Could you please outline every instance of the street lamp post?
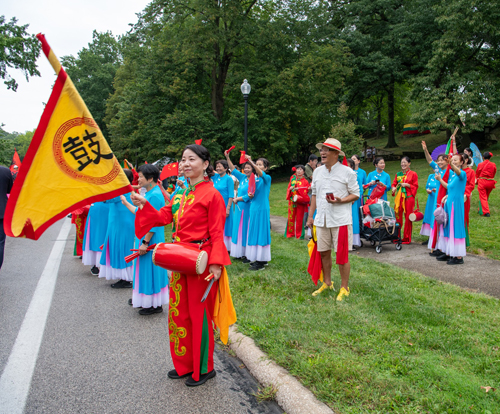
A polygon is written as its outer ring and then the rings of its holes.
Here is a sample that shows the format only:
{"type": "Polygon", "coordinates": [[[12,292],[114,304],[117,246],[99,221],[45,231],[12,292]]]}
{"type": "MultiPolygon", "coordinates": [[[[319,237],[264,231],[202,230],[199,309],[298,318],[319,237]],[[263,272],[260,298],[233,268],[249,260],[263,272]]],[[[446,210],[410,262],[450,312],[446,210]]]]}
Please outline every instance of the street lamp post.
{"type": "Polygon", "coordinates": [[[251,90],[251,85],[247,82],[246,78],[241,86],[241,89],[245,102],[244,127],[244,150],[246,154],[247,152],[247,130],[248,108],[248,97],[251,90]]]}

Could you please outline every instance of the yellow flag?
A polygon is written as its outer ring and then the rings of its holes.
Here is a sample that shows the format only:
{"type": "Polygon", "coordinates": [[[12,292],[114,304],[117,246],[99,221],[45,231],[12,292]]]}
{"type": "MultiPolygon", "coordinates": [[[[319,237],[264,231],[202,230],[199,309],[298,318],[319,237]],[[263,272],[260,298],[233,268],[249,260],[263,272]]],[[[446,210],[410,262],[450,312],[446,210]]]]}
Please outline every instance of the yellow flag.
{"type": "Polygon", "coordinates": [[[130,184],[119,163],[68,75],[64,70],[42,34],[36,35],[41,42],[43,50],[57,74],[57,78],[50,97],[16,179],[5,211],[4,224],[6,234],[12,237],[26,237],[36,240],[52,224],[72,211],[94,202],[101,201],[132,191],[130,184]]]}

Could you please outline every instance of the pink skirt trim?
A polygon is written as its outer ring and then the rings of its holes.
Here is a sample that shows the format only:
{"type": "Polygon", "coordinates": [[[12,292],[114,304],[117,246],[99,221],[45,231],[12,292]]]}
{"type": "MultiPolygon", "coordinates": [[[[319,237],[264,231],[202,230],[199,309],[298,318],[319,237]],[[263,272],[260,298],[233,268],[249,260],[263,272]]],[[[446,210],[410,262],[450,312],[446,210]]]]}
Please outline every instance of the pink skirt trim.
{"type": "Polygon", "coordinates": [[[429,236],[430,237],[432,229],[428,223],[423,223],[421,229],[420,234],[425,236],[429,236]]]}

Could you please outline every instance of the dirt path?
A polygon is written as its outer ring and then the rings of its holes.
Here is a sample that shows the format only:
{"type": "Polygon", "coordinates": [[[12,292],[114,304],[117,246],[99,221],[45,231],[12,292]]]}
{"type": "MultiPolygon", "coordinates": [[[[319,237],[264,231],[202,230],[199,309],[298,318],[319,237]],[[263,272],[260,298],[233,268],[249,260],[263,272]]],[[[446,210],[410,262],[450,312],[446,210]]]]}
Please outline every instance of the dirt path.
{"type": "MultiPolygon", "coordinates": [[[[415,271],[424,275],[444,282],[451,283],[474,292],[482,292],[500,299],[500,261],[490,259],[470,254],[464,258],[464,264],[451,266],[443,262],[439,262],[433,257],[429,256],[427,247],[419,244],[403,245],[399,252],[393,245],[384,245],[381,253],[377,254],[374,248],[363,240],[365,246],[352,253],[358,256],[392,264],[408,270],[415,271]]],[[[286,219],[279,216],[271,216],[271,229],[283,235],[286,227],[286,219]]]]}

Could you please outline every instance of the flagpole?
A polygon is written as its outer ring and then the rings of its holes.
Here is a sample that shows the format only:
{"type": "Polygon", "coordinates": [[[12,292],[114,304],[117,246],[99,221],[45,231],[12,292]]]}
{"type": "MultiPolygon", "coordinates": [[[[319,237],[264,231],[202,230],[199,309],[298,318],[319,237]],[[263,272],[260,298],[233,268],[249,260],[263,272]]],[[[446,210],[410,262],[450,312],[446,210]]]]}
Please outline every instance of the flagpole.
{"type": "Polygon", "coordinates": [[[36,36],[41,43],[42,45],[42,49],[47,58],[55,71],[57,76],[62,69],[62,66],[55,54],[47,42],[44,35],[40,33],[36,35],[36,36]]]}

